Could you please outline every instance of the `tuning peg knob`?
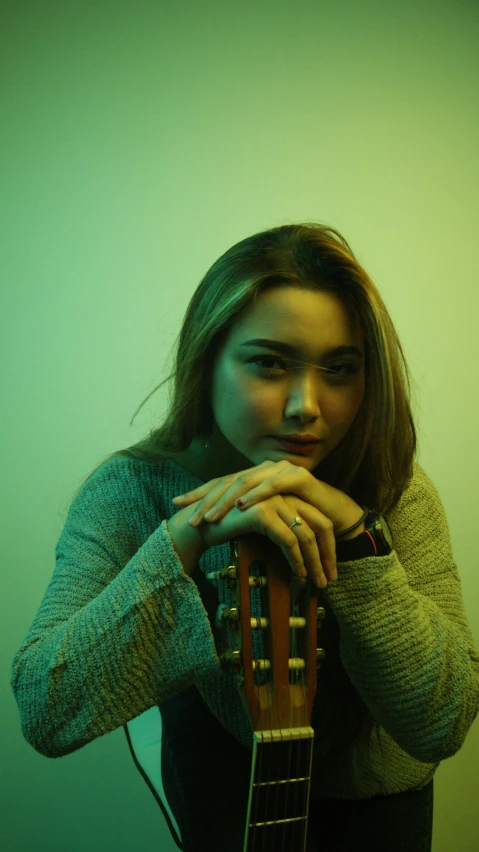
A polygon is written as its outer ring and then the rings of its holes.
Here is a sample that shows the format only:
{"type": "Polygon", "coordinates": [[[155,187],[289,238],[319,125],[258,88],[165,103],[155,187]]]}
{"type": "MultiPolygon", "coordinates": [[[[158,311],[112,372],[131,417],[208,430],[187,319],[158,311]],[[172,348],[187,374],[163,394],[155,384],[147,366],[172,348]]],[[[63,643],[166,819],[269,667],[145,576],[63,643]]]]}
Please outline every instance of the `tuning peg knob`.
{"type": "Polygon", "coordinates": [[[235,607],[229,607],[221,603],[216,612],[216,628],[224,628],[227,623],[230,623],[232,629],[237,630],[239,623],[239,609],[235,607]]]}
{"type": "Polygon", "coordinates": [[[222,668],[229,671],[233,671],[237,674],[240,672],[242,667],[240,651],[228,651],[222,654],[219,658],[222,668]]]}
{"type": "Polygon", "coordinates": [[[326,609],[323,607],[317,607],[317,620],[319,626],[326,617],[326,609]]]}
{"type": "Polygon", "coordinates": [[[235,565],[229,565],[224,568],[220,571],[208,573],[206,576],[208,580],[226,580],[229,588],[234,588],[236,584],[237,580],[237,571],[235,565]]]}
{"type": "Polygon", "coordinates": [[[252,629],[266,629],[269,625],[269,619],[262,617],[251,617],[250,621],[252,629]]]}
{"type": "Polygon", "coordinates": [[[321,668],[320,667],[325,658],[326,653],[324,649],[320,648],[317,648],[317,668],[321,668]]]}
{"type": "Polygon", "coordinates": [[[267,578],[262,575],[258,576],[254,575],[252,576],[250,575],[248,579],[249,581],[249,586],[255,588],[259,587],[263,587],[267,585],[267,578]]]}

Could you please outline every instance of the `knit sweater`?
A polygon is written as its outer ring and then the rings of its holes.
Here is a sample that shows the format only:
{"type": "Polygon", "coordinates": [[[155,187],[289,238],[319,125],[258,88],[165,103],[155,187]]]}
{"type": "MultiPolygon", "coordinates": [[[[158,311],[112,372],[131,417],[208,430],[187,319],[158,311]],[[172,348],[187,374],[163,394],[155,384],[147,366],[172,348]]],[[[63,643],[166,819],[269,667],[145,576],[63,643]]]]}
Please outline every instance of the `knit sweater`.
{"type": "MultiPolygon", "coordinates": [[[[230,563],[230,542],[207,549],[192,577],[186,575],[168,530],[168,520],[177,510],[171,498],[201,485],[202,481],[169,459],[153,463],[116,454],[90,477],[73,500],[56,547],[56,567],[28,633],[13,659],[11,684],[19,707],[23,736],[41,755],[63,757],[113,730],[194,684],[220,723],[242,744],[252,749],[252,729],[237,688],[235,675],[222,669],[214,620],[216,603],[231,604],[227,583],[206,579],[206,575],[230,563]]],[[[414,476],[388,520],[395,544],[391,554],[338,563],[338,579],[318,593],[337,629],[338,659],[375,721],[368,739],[358,738],[348,749],[344,758],[313,777],[312,794],[358,799],[422,788],[430,781],[440,761],[453,755],[462,745],[479,707],[479,660],[465,614],[458,571],[452,553],[448,524],[437,489],[420,464],[414,461],[414,476]]]]}

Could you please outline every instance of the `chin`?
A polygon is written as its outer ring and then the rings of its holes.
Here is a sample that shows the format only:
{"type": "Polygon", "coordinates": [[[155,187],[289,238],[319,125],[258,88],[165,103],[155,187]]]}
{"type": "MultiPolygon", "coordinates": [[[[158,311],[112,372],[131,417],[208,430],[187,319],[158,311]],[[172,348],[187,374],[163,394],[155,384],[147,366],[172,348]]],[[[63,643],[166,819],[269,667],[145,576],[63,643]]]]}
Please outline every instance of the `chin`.
{"type": "Polygon", "coordinates": [[[273,462],[278,463],[283,460],[288,460],[292,464],[296,466],[304,467],[308,470],[312,470],[320,464],[320,461],[315,461],[313,458],[306,456],[294,458],[290,458],[285,454],[283,458],[278,457],[278,455],[266,456],[264,460],[268,460],[273,462]]]}

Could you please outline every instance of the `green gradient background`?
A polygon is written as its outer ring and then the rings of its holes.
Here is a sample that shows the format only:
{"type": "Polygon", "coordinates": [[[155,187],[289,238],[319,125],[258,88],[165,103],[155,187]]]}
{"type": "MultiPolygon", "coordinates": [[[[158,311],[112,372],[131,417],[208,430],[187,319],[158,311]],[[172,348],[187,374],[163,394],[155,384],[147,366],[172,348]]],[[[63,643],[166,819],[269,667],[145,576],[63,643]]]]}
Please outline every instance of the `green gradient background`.
{"type": "MultiPolygon", "coordinates": [[[[420,443],[419,459],[438,487],[445,506],[475,643],[479,645],[477,556],[478,478],[478,159],[479,12],[477,2],[384,2],[170,2],[18,2],[0,6],[1,299],[3,388],[1,675],[2,707],[0,845],[8,852],[175,851],[159,808],[133,764],[122,728],[61,760],[44,759],[23,740],[9,682],[12,657],[27,632],[52,573],[55,547],[75,488],[108,453],[138,441],[163,415],[167,390],[156,393],[129,427],[130,419],[145,396],[167,375],[169,354],[189,300],[205,270],[232,244],[260,229],[311,218],[340,228],[377,284],[392,315],[418,388],[415,401],[420,443]]],[[[479,725],[476,721],[461,752],[441,765],[436,778],[433,852],[475,852],[479,848],[478,803],[479,725]]]]}

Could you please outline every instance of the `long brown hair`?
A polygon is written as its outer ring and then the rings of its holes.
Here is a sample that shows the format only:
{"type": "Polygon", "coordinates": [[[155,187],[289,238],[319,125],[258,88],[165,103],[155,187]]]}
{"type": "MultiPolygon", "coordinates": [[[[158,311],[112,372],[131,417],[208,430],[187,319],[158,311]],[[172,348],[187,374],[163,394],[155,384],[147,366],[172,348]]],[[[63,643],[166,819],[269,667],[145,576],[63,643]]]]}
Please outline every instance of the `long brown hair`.
{"type": "Polygon", "coordinates": [[[144,399],[130,422],[155,391],[171,380],[169,407],[163,422],[136,445],[112,453],[89,474],[88,480],[106,461],[119,454],[151,461],[174,458],[189,446],[194,437],[207,440],[213,425],[213,414],[205,393],[210,384],[215,357],[231,328],[242,312],[256,302],[262,292],[273,287],[297,287],[332,293],[341,301],[351,319],[361,324],[365,341],[365,390],[361,406],[345,438],[314,471],[317,477],[348,494],[358,503],[386,514],[392,511],[412,477],[417,438],[410,403],[411,378],[399,339],[386,307],[374,283],[356,258],[346,239],[335,228],[313,223],[281,225],[250,236],[231,247],[215,261],[198,285],[189,303],[177,341],[173,372],[144,399]]]}
{"type": "MultiPolygon", "coordinates": [[[[154,392],[171,379],[169,408],[163,422],[138,444],[109,455],[88,477],[114,456],[123,455],[153,462],[176,457],[188,447],[194,438],[207,439],[213,426],[213,413],[204,390],[210,386],[215,357],[231,328],[244,310],[255,304],[261,293],[272,287],[297,287],[332,293],[340,300],[353,322],[360,321],[365,341],[365,390],[359,411],[343,441],[313,472],[317,477],[350,495],[358,503],[387,515],[393,509],[412,478],[417,438],[410,403],[410,375],[399,339],[386,307],[374,283],[357,259],[345,238],[334,228],[314,223],[282,225],[250,236],[234,245],[218,258],[203,277],[190,300],[178,338],[173,372],[150,393],[137,410],[131,421],[154,392]]],[[[340,662],[338,641],[331,641],[332,649],[319,673],[315,720],[313,725],[319,739],[316,757],[323,769],[338,763],[356,737],[370,735],[375,723],[340,662]]],[[[337,633],[337,624],[332,618],[328,633],[337,633]]]]}

